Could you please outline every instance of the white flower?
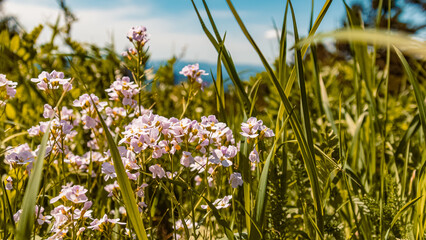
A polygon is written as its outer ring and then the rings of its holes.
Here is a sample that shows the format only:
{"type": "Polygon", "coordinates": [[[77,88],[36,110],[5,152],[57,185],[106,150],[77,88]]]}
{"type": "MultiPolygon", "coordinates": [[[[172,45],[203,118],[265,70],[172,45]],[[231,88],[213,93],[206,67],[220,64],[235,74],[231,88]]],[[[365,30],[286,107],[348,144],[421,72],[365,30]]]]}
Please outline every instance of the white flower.
{"type": "Polygon", "coordinates": [[[233,188],[238,188],[236,187],[241,186],[243,185],[243,181],[242,177],[240,173],[239,173],[236,172],[232,173],[230,177],[229,182],[233,188]]]}
{"type": "Polygon", "coordinates": [[[152,174],[153,179],[154,178],[159,177],[157,178],[162,178],[166,176],[166,174],[164,170],[159,164],[156,164],[151,166],[150,165],[149,169],[152,174]]]}

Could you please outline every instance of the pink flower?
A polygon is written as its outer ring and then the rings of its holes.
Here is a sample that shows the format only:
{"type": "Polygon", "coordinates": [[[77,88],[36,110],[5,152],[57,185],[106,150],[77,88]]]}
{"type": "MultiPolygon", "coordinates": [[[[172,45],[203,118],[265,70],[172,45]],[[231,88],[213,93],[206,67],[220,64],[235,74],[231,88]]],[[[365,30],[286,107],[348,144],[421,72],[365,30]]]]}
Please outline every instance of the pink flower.
{"type": "Polygon", "coordinates": [[[136,26],[138,27],[132,27],[129,31],[127,35],[127,37],[130,41],[134,41],[138,44],[142,45],[143,46],[145,45],[147,41],[149,41],[146,27],[140,26],[136,26]]]}
{"type": "Polygon", "coordinates": [[[254,147],[253,151],[250,152],[249,156],[249,160],[254,163],[257,162],[259,162],[259,157],[258,153],[254,147]]]}
{"type": "Polygon", "coordinates": [[[12,184],[13,180],[9,175],[6,179],[7,182],[5,187],[7,191],[8,190],[12,190],[13,189],[13,185],[12,184]]]}
{"type": "Polygon", "coordinates": [[[204,88],[206,85],[206,84],[201,78],[202,75],[209,75],[204,70],[200,70],[199,68],[199,64],[197,63],[193,65],[188,65],[183,68],[179,73],[183,75],[188,78],[188,79],[191,83],[196,82],[200,84],[201,88],[201,90],[204,90],[204,88]]]}
{"type": "Polygon", "coordinates": [[[119,191],[119,186],[117,182],[117,180],[116,182],[115,180],[113,184],[109,184],[104,187],[104,191],[105,190],[109,193],[108,196],[108,197],[112,197],[113,195],[119,191]]]}
{"type": "Polygon", "coordinates": [[[12,167],[17,164],[18,165],[22,165],[33,162],[35,159],[35,154],[31,150],[28,145],[29,144],[25,143],[16,147],[11,149],[12,150],[7,151],[8,153],[5,158],[5,162],[11,165],[12,167]]]}
{"type": "Polygon", "coordinates": [[[117,176],[115,170],[114,166],[108,162],[104,162],[102,165],[102,173],[105,174],[104,178],[106,182],[109,178],[111,178],[111,179],[116,177],[117,176]]]}
{"type": "Polygon", "coordinates": [[[258,120],[254,117],[250,117],[247,121],[246,123],[242,123],[241,125],[241,129],[242,129],[241,135],[248,138],[253,139],[259,136],[259,139],[263,139],[265,137],[271,137],[275,136],[272,130],[268,128],[264,125],[263,124],[262,120],[258,120]]]}
{"type": "Polygon", "coordinates": [[[161,178],[165,177],[166,174],[164,170],[159,164],[154,164],[156,165],[153,165],[149,167],[149,171],[152,173],[152,177],[155,178],[157,177],[161,179],[161,178]]]}
{"type": "Polygon", "coordinates": [[[89,224],[91,225],[87,228],[89,229],[101,231],[105,230],[103,228],[109,224],[113,225],[112,226],[116,224],[125,225],[125,223],[121,222],[119,222],[119,219],[109,219],[107,215],[106,213],[101,219],[96,219],[89,224]]]}
{"type": "Polygon", "coordinates": [[[241,186],[243,185],[243,181],[242,177],[240,173],[239,173],[236,172],[232,173],[230,177],[229,182],[233,188],[238,188],[236,187],[241,186]]]}
{"type": "MultiPolygon", "coordinates": [[[[229,207],[231,204],[228,202],[232,199],[232,195],[228,195],[223,198],[219,198],[214,201],[213,204],[218,210],[220,209],[229,207]]],[[[208,209],[209,207],[209,205],[201,205],[201,208],[204,209],[208,209]]]]}
{"type": "MultiPolygon", "coordinates": [[[[10,80],[6,79],[6,75],[2,74],[0,74],[0,95],[2,98],[1,100],[0,98],[0,103],[4,103],[3,102],[3,100],[6,100],[14,97],[16,93],[16,89],[15,89],[17,84],[16,82],[8,81],[10,80]],[[4,94],[5,93],[7,94],[4,94]]],[[[1,105],[3,104],[0,104],[1,105]]]]}
{"type": "Polygon", "coordinates": [[[193,158],[191,153],[189,152],[183,151],[183,154],[181,159],[180,162],[183,166],[188,167],[192,164],[194,163],[194,158],[193,158]]]}
{"type": "Polygon", "coordinates": [[[86,202],[88,199],[86,195],[85,194],[88,190],[83,187],[79,185],[72,186],[68,185],[64,186],[62,186],[62,189],[60,193],[57,197],[51,199],[50,203],[52,204],[60,199],[63,199],[63,201],[69,201],[76,204],[86,202]]]}
{"type": "Polygon", "coordinates": [[[213,150],[212,154],[209,159],[211,163],[217,164],[221,164],[222,166],[227,167],[231,166],[233,164],[232,161],[229,160],[234,157],[235,157],[238,151],[236,147],[231,145],[227,147],[223,146],[219,149],[217,149],[213,150]]]}

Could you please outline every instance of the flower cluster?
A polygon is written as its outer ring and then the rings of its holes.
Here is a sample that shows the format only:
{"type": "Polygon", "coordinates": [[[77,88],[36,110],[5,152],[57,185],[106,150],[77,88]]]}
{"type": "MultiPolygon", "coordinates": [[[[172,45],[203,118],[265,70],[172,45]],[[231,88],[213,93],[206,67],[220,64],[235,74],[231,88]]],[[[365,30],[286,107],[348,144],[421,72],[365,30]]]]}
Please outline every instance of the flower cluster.
{"type": "Polygon", "coordinates": [[[121,100],[123,105],[126,106],[134,107],[137,105],[137,101],[133,99],[134,96],[138,94],[140,90],[138,87],[138,85],[131,81],[129,77],[126,76],[122,78],[118,78],[111,84],[110,88],[109,88],[105,90],[108,94],[110,98],[110,100],[116,101],[120,101],[121,100]]]}
{"type": "Polygon", "coordinates": [[[92,207],[92,202],[88,200],[86,194],[88,190],[82,186],[78,185],[74,185],[74,187],[71,183],[61,187],[62,189],[58,196],[55,197],[50,200],[50,203],[53,204],[60,200],[64,203],[63,204],[56,206],[50,213],[54,219],[53,224],[51,231],[53,234],[49,239],[62,239],[62,236],[65,236],[70,229],[70,227],[78,229],[80,233],[85,230],[86,220],[92,219],[92,210],[88,210],[92,207]]]}
{"type": "MultiPolygon", "coordinates": [[[[231,198],[232,200],[232,195],[228,195],[222,198],[219,198],[214,201],[213,204],[214,205],[216,209],[220,209],[227,208],[231,205],[230,202],[231,198]]],[[[204,209],[209,209],[209,205],[201,205],[201,208],[204,209]]]]}
{"type": "Polygon", "coordinates": [[[79,97],[79,99],[74,100],[73,105],[74,107],[78,107],[82,108],[81,114],[82,114],[81,120],[82,120],[85,127],[88,128],[95,128],[99,121],[98,118],[97,114],[96,109],[101,112],[107,104],[106,102],[100,102],[98,97],[96,95],[92,94],[84,94],[79,97]]]}
{"type": "Polygon", "coordinates": [[[59,87],[61,84],[64,92],[69,91],[72,89],[72,85],[70,82],[71,78],[65,79],[64,78],[64,73],[62,72],[57,72],[54,70],[49,74],[48,72],[44,71],[40,74],[39,74],[38,78],[32,78],[31,81],[37,83],[38,90],[39,89],[43,91],[47,91],[55,89],[59,89],[59,87]]]}
{"type": "Polygon", "coordinates": [[[0,106],[4,106],[7,100],[14,97],[16,93],[16,89],[17,83],[12,81],[9,81],[4,74],[0,74],[0,106]]]}
{"type": "Polygon", "coordinates": [[[50,154],[53,150],[54,153],[63,153],[65,154],[69,152],[69,147],[67,143],[71,142],[77,134],[77,131],[73,129],[78,123],[78,122],[74,115],[72,110],[65,107],[63,107],[60,112],[57,108],[52,108],[49,104],[45,104],[43,116],[46,118],[52,118],[52,121],[41,122],[37,125],[30,128],[28,131],[30,137],[40,137],[48,131],[52,134],[49,135],[48,147],[46,150],[46,154],[50,154]]]}
{"type": "Polygon", "coordinates": [[[183,75],[188,78],[189,83],[191,83],[191,84],[195,82],[199,84],[202,91],[204,88],[207,84],[205,81],[204,83],[201,77],[203,75],[209,75],[203,70],[199,69],[199,65],[198,63],[196,64],[184,66],[182,69],[179,73],[183,75]]]}
{"type": "MultiPolygon", "coordinates": [[[[50,219],[52,219],[52,216],[48,215],[43,215],[44,210],[45,210],[42,206],[36,205],[35,208],[35,214],[37,221],[37,222],[39,225],[43,225],[44,223],[49,224],[51,223],[50,219]]],[[[19,209],[13,216],[13,218],[16,224],[20,219],[20,217],[22,213],[22,209],[19,209]]]]}
{"type": "Polygon", "coordinates": [[[241,126],[241,131],[242,129],[241,135],[250,139],[260,138],[258,139],[260,140],[266,137],[271,137],[275,136],[272,130],[267,127],[264,125],[262,120],[258,120],[254,117],[250,117],[247,121],[246,123],[242,123],[241,126]]]}
{"type": "MultiPolygon", "coordinates": [[[[269,138],[275,136],[274,132],[269,128],[264,125],[262,120],[258,120],[254,117],[250,117],[247,121],[247,122],[241,124],[241,128],[242,132],[240,134],[245,137],[247,138],[247,142],[249,143],[256,140],[262,140],[265,138],[269,138]]],[[[257,151],[255,145],[252,151],[251,151],[249,155],[249,159],[251,162],[251,169],[254,170],[256,165],[260,160],[259,159],[259,155],[257,151]]]]}
{"type": "Polygon", "coordinates": [[[147,30],[146,27],[140,26],[136,26],[138,27],[132,27],[129,31],[127,35],[127,38],[132,42],[136,42],[137,46],[138,45],[144,46],[149,39],[148,38],[147,30]]]}

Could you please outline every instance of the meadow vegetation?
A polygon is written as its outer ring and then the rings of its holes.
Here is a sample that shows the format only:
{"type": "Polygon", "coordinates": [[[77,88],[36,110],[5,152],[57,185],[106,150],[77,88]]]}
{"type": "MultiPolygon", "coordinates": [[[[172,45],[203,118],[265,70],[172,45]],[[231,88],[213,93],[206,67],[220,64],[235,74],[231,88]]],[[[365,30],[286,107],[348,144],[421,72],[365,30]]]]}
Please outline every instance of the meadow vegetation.
{"type": "Polygon", "coordinates": [[[226,0],[232,14],[266,69],[247,79],[241,79],[226,43],[226,34],[219,32],[205,0],[192,4],[201,27],[217,52],[217,69],[201,69],[197,63],[175,70],[176,57],[156,69],[149,68],[149,28],[136,26],[123,33],[132,47],[122,53],[116,53],[113,46],[101,47],[76,41],[69,32],[76,18],[63,3],[60,18],[65,18],[65,24],[40,25],[28,33],[3,23],[0,33],[0,171],[2,183],[0,190],[0,238],[5,239],[369,239],[424,239],[426,226],[426,147],[425,72],[426,46],[425,41],[391,30],[391,1],[378,1],[377,27],[366,28],[360,14],[353,8],[346,5],[346,28],[329,33],[316,33],[332,1],[327,0],[318,16],[311,15],[310,36],[300,37],[291,2],[287,0],[281,29],[277,29],[279,45],[276,62],[268,64],[230,0],[226,0]],[[333,53],[321,44],[324,38],[332,38],[340,44],[333,53]],[[53,31],[50,42],[38,42],[38,37],[47,27],[53,31]],[[69,51],[59,51],[58,40],[62,41],[69,51]],[[188,81],[176,83],[176,74],[184,76],[188,81]],[[294,38],[295,46],[287,46],[289,38],[294,38]],[[223,78],[225,70],[229,79],[223,78]]]}

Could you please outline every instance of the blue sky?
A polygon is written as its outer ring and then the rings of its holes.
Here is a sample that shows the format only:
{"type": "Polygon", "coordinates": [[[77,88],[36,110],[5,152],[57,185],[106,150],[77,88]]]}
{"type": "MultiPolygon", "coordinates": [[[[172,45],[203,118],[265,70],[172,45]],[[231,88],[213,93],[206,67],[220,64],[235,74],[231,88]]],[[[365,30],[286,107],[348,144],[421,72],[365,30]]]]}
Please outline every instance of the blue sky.
{"type": "MultiPolygon", "coordinates": [[[[67,4],[79,20],[73,27],[72,36],[78,40],[103,45],[114,40],[116,51],[121,51],[131,46],[125,36],[127,32],[132,26],[142,25],[147,27],[151,39],[149,43],[151,54],[153,60],[162,60],[167,59],[174,55],[183,55],[182,59],[188,61],[200,61],[212,63],[216,61],[216,52],[204,34],[195,13],[190,0],[153,0],[149,1],[123,0],[106,0],[102,1],[84,0],[68,0],[67,4]]],[[[273,28],[273,20],[280,28],[281,26],[285,4],[285,0],[233,0],[234,5],[257,43],[270,62],[278,55],[276,37],[273,28]]],[[[259,65],[260,61],[241,32],[224,0],[207,0],[221,34],[227,33],[226,41],[228,49],[237,63],[259,65]]],[[[5,0],[3,11],[17,16],[28,31],[40,23],[53,23],[58,16],[59,8],[56,0],[5,0]]],[[[342,0],[334,0],[320,27],[319,32],[330,31],[340,27],[345,13],[342,0]]],[[[311,7],[311,0],[293,0],[300,35],[306,35],[308,30],[311,7]]],[[[325,0],[316,0],[314,11],[316,17],[319,13],[325,0]]],[[[50,33],[45,29],[40,41],[48,41],[50,33]]],[[[195,0],[199,9],[203,9],[201,0],[195,0]]],[[[205,17],[205,11],[201,12],[205,17]]]]}

